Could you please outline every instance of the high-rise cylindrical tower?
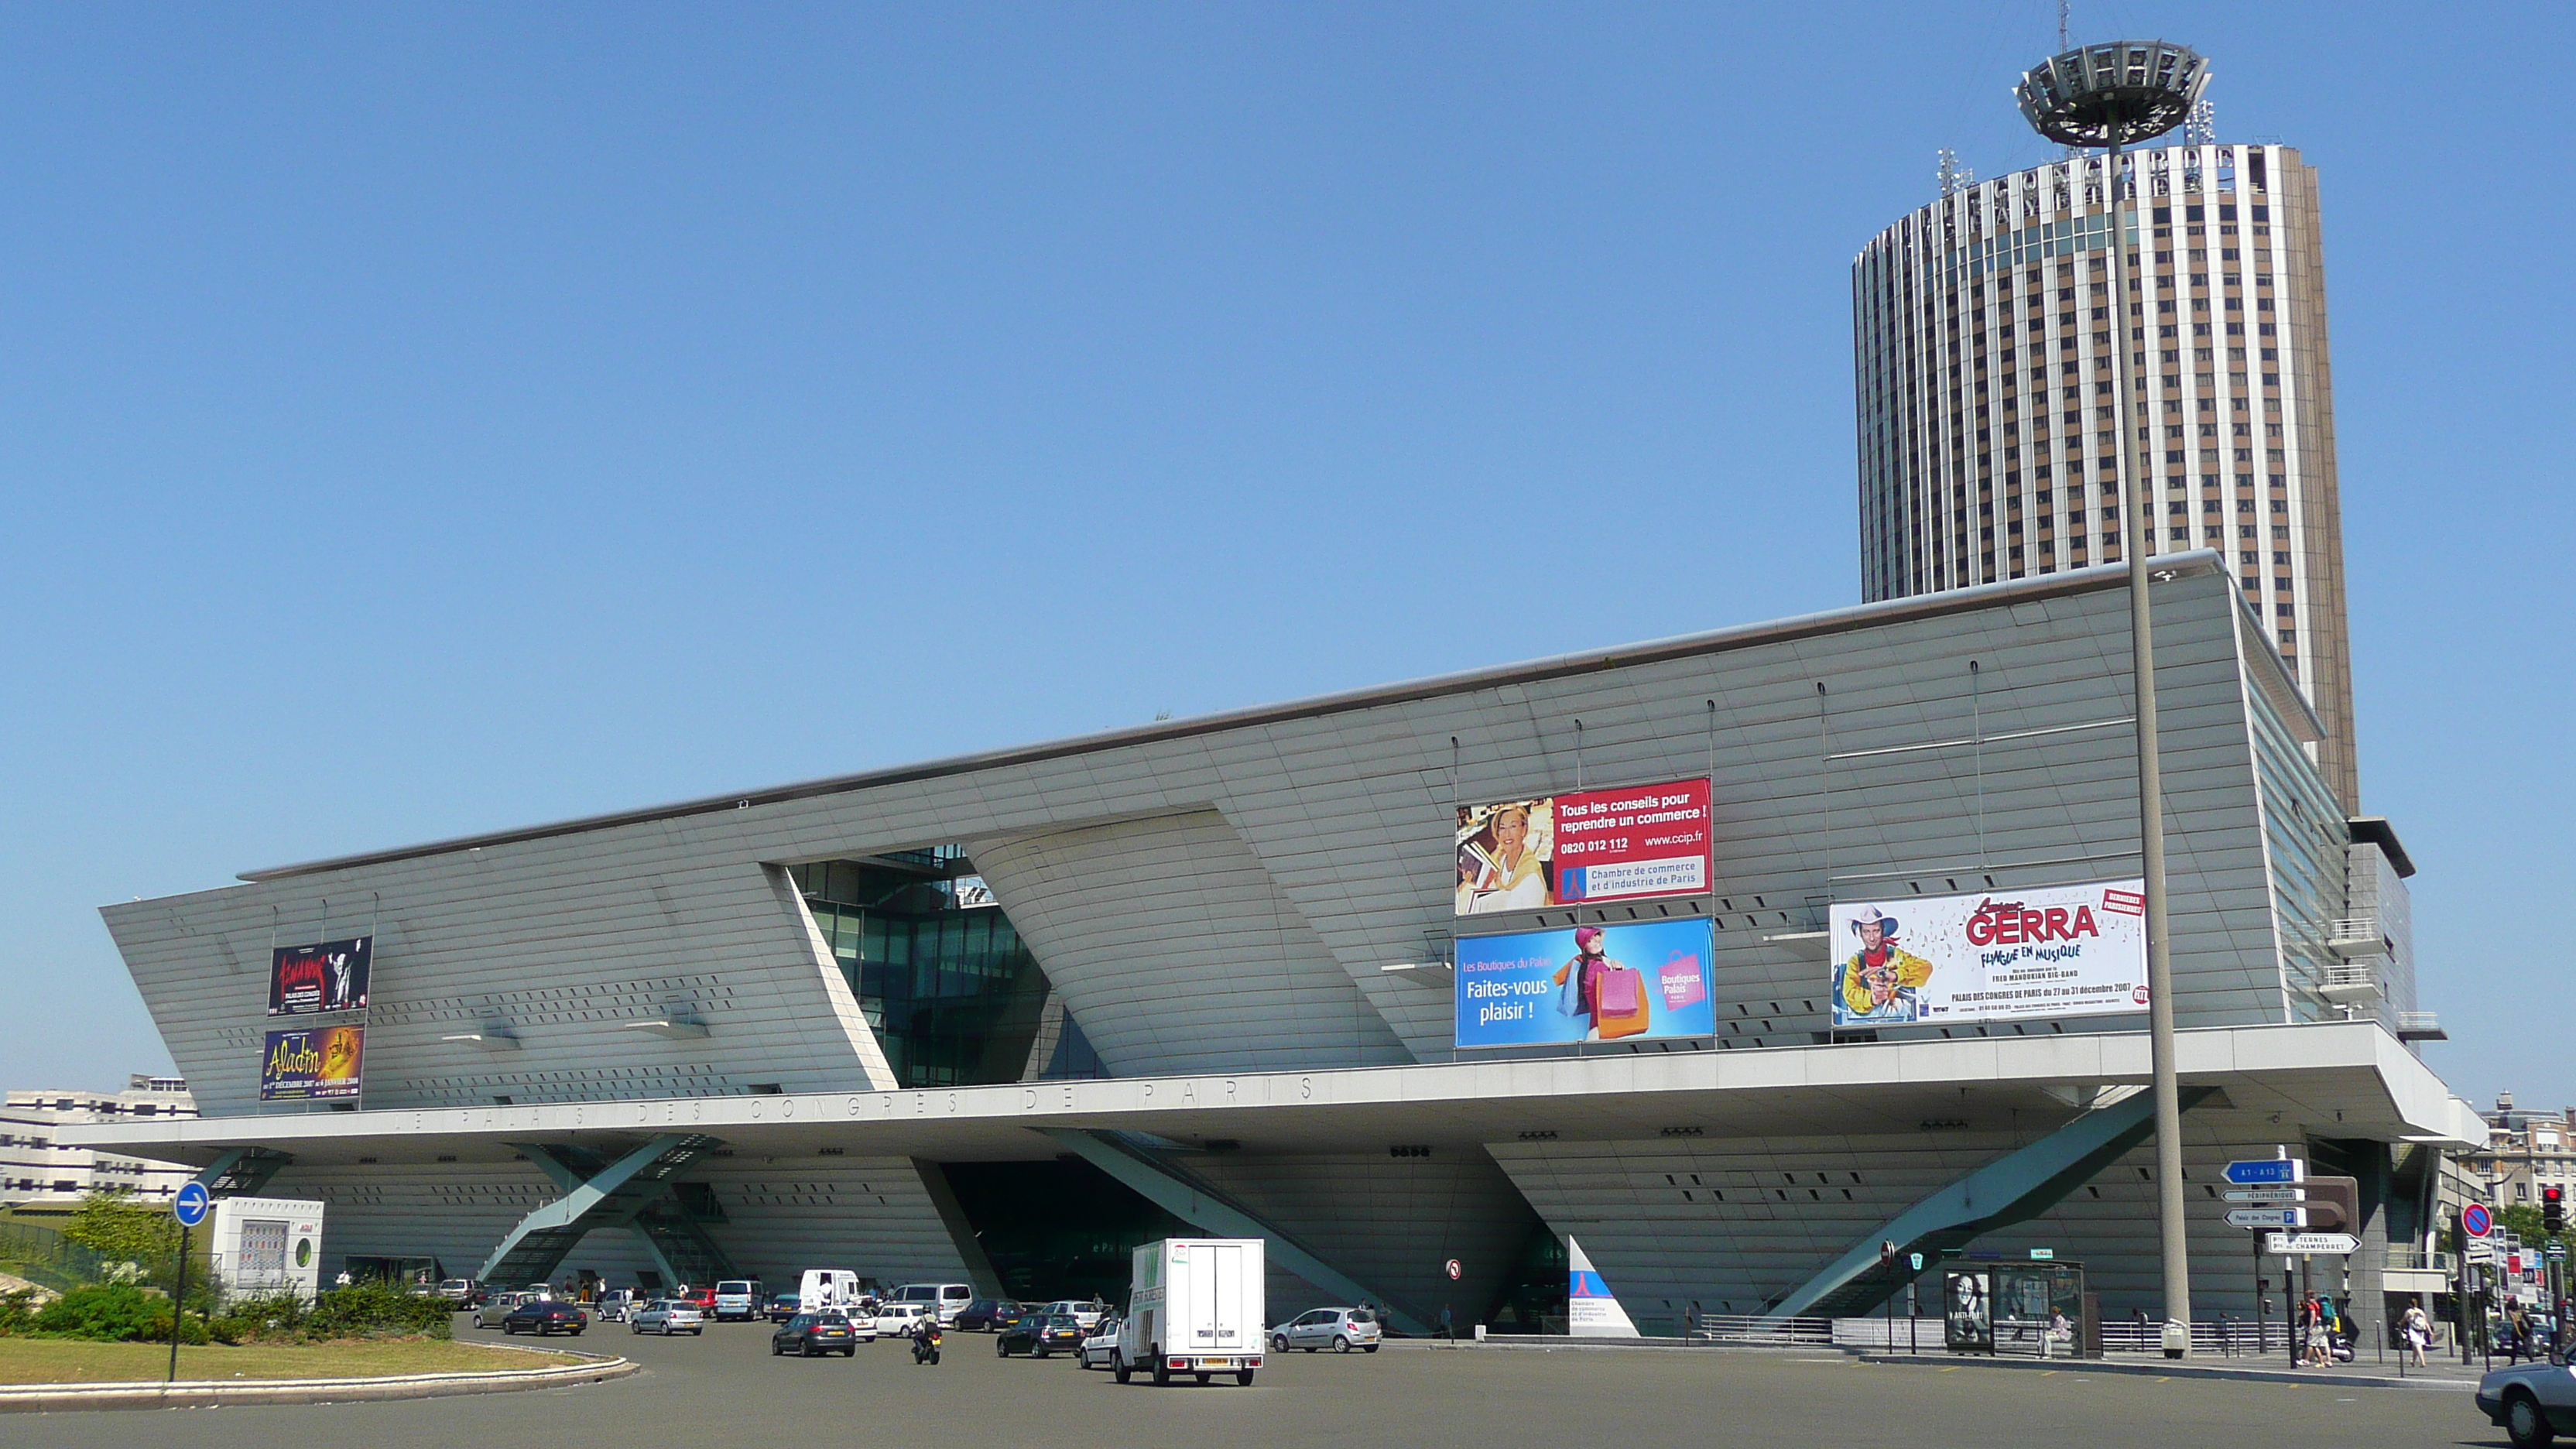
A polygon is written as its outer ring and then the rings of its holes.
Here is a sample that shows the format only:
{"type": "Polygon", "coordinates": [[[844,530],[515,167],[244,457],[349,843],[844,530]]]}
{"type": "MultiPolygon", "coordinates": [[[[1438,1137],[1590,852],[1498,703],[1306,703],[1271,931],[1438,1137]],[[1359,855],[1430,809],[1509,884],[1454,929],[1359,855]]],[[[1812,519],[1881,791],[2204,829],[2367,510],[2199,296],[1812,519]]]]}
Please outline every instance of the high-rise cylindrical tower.
{"type": "Polygon", "coordinates": [[[2110,296],[2110,197],[2100,156],[2065,160],[1952,190],[1883,231],[1857,257],[1853,270],[1862,573],[1865,598],[1874,601],[2120,560],[2113,369],[2126,354],[2151,550],[2220,549],[2235,572],[2245,600],[2326,728],[2319,763],[2348,813],[2359,808],[2316,172],[2283,145],[2162,145],[2120,157],[2137,197],[2126,299],[2110,296]]]}

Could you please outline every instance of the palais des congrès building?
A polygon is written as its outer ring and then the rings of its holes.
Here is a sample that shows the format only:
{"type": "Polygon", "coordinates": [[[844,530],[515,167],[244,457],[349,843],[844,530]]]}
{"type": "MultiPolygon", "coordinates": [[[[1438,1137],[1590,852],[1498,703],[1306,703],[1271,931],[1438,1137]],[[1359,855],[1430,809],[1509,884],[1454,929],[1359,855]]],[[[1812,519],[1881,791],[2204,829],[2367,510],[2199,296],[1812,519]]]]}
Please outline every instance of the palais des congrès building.
{"type": "MultiPolygon", "coordinates": [[[[2080,1262],[2110,1316],[2158,1304],[2125,576],[2100,566],[1109,734],[271,870],[218,890],[106,907],[104,917],[204,1116],[66,1129],[91,1146],[199,1166],[218,1190],[323,1199],[334,1267],[652,1284],[845,1266],[881,1281],[955,1280],[1016,1297],[1123,1293],[1129,1245],[1177,1231],[1268,1237],[1276,1304],[1374,1300],[1398,1326],[1561,1323],[1570,1234],[1648,1333],[1703,1313],[1867,1313],[1891,1294],[1878,1245],[2080,1262]]],[[[2335,1264],[2360,1296],[2439,1290],[2402,1266],[2430,1232],[2438,1153],[2486,1134],[2397,1029],[2415,1001],[2403,851],[2385,821],[2348,818],[2310,755],[2322,728],[2215,554],[2176,553],[2154,587],[2195,1303],[2203,1317],[2253,1313],[2246,1233],[2225,1225],[2219,1165],[2283,1150],[2361,1183],[2364,1250],[2335,1264]]]]}

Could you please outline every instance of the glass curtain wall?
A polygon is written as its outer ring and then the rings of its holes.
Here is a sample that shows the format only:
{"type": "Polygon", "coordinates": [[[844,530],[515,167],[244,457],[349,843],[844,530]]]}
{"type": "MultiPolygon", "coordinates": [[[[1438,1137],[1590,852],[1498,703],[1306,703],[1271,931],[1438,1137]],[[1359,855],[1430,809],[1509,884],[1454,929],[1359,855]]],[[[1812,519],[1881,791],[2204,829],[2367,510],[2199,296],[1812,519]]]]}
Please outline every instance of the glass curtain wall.
{"type": "Polygon", "coordinates": [[[960,862],[953,847],[851,860],[817,862],[793,868],[798,885],[899,1080],[906,1087],[981,1085],[1018,1081],[1024,1073],[1049,990],[1037,962],[999,907],[960,908],[951,877],[960,862]]]}

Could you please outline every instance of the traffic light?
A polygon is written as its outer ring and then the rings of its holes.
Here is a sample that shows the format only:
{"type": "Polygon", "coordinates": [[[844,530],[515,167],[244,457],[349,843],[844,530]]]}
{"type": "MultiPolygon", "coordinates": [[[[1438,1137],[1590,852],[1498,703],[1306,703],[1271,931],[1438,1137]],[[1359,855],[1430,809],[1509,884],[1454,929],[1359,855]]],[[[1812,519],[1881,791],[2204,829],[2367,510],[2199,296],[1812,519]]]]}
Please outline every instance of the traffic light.
{"type": "Polygon", "coordinates": [[[2563,1232],[2566,1225],[2564,1189],[2557,1186],[2543,1186],[2541,1195],[2544,1229],[2553,1236],[2563,1232]]]}

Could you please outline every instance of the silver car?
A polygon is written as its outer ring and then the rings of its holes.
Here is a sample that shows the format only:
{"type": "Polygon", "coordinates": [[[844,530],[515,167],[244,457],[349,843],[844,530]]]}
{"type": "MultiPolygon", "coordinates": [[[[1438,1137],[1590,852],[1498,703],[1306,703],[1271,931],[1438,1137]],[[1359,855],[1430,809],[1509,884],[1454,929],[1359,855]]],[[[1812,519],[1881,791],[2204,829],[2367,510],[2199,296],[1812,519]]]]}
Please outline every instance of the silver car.
{"type": "Polygon", "coordinates": [[[479,1329],[498,1328],[509,1311],[530,1300],[534,1295],[519,1291],[511,1291],[492,1295],[483,1306],[474,1311],[473,1326],[479,1329]]]}
{"type": "Polygon", "coordinates": [[[1339,1354],[1358,1349],[1372,1354],[1378,1351],[1383,1333],[1372,1310],[1352,1307],[1316,1308],[1270,1330],[1270,1343],[1275,1352],[1283,1353],[1298,1348],[1311,1353],[1329,1347],[1339,1354]]]}
{"type": "Polygon", "coordinates": [[[2576,1368],[2562,1351],[2550,1360],[2490,1371],[2480,1381],[2475,1397],[2476,1406],[2497,1426],[2505,1428],[2512,1443],[2520,1449],[2538,1449],[2559,1433],[2576,1434],[2576,1368]]]}
{"type": "Polygon", "coordinates": [[[695,1336],[703,1334],[704,1316],[696,1304],[683,1300],[656,1300],[631,1314],[629,1321],[633,1333],[640,1334],[651,1332],[666,1336],[675,1333],[685,1333],[695,1336]]]}

